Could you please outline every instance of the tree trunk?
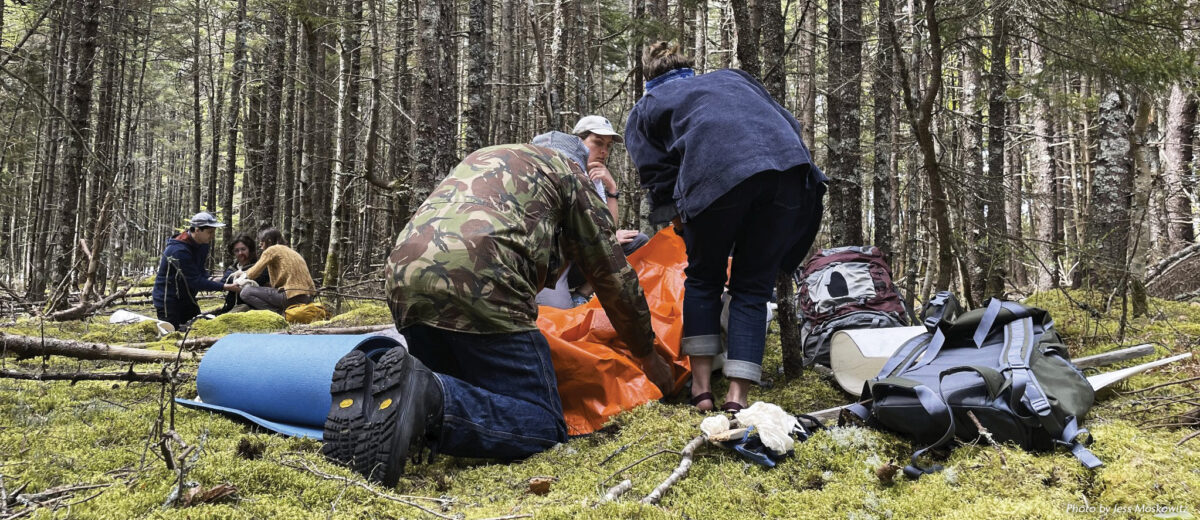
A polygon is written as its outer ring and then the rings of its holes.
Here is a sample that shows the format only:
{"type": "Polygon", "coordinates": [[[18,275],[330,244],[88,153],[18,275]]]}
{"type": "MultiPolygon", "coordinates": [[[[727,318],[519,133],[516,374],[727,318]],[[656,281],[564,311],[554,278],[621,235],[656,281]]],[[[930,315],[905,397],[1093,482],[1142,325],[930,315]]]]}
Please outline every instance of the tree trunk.
{"type": "Polygon", "coordinates": [[[1197,119],[1197,95],[1180,84],[1172,85],[1167,111],[1166,133],[1164,145],[1164,190],[1166,194],[1166,211],[1169,251],[1173,251],[1195,241],[1191,203],[1187,193],[1187,187],[1195,176],[1188,173],[1194,158],[1193,144],[1196,137],[1195,131],[1197,119]]]}
{"type": "MultiPolygon", "coordinates": [[[[454,131],[456,119],[452,30],[453,26],[453,4],[447,0],[430,0],[420,5],[418,50],[419,76],[415,97],[418,104],[416,111],[416,134],[414,154],[421,159],[415,162],[413,188],[409,204],[410,211],[415,210],[425,199],[436,185],[450,170],[456,162],[454,131]]],[[[529,9],[533,15],[532,3],[529,9]]]]}
{"type": "Polygon", "coordinates": [[[738,62],[738,67],[757,78],[761,77],[760,60],[758,54],[758,43],[755,30],[751,19],[752,15],[748,0],[730,0],[736,31],[736,55],[738,62]]]}
{"type": "Polygon", "coordinates": [[[826,172],[831,179],[829,203],[830,219],[830,239],[835,246],[863,243],[862,222],[862,185],[860,167],[861,102],[862,62],[861,52],[862,46],[862,5],[856,0],[831,0],[828,29],[830,33],[828,102],[829,132],[827,138],[828,155],[826,172]]]}
{"type": "MultiPolygon", "coordinates": [[[[892,220],[892,208],[895,203],[892,187],[897,173],[893,168],[894,161],[892,124],[895,117],[893,110],[893,102],[895,95],[894,61],[891,46],[885,42],[878,45],[872,81],[874,123],[873,128],[874,154],[872,184],[874,244],[883,251],[887,259],[892,260],[895,251],[891,232],[892,220]]],[[[890,0],[879,0],[876,27],[878,36],[886,34],[885,20],[894,17],[894,7],[890,0]]]]}
{"type": "Polygon", "coordinates": [[[334,173],[334,188],[332,193],[330,234],[327,250],[323,282],[326,286],[335,287],[339,286],[349,231],[349,218],[347,201],[350,179],[358,175],[357,150],[359,87],[358,77],[360,72],[361,42],[362,0],[345,0],[341,32],[340,77],[338,105],[340,110],[337,128],[338,147],[334,173]]]}
{"type": "Polygon", "coordinates": [[[55,231],[57,244],[54,268],[56,295],[49,304],[56,309],[65,306],[75,250],[75,239],[77,235],[77,217],[81,180],[87,179],[88,144],[91,136],[90,116],[92,101],[99,20],[100,0],[84,0],[73,5],[71,20],[73,25],[72,62],[67,103],[68,114],[64,171],[57,200],[61,203],[55,231]]]}
{"type": "Polygon", "coordinates": [[[277,189],[280,159],[280,142],[283,106],[284,60],[286,46],[289,17],[283,7],[275,6],[270,9],[272,18],[267,22],[269,29],[265,54],[266,73],[265,98],[265,109],[262,119],[264,128],[262,133],[261,154],[262,159],[256,212],[260,226],[279,227],[279,221],[277,217],[278,199],[277,189]]]}
{"type": "Polygon", "coordinates": [[[762,61],[764,72],[761,81],[768,91],[780,104],[785,103],[787,91],[786,77],[787,65],[787,55],[785,51],[784,16],[779,2],[765,1],[758,3],[761,7],[761,55],[765,57],[762,61]]]}
{"type": "Polygon", "coordinates": [[[1033,131],[1031,153],[1031,204],[1035,219],[1035,243],[1037,275],[1035,281],[1037,289],[1044,290],[1057,286],[1059,279],[1059,260],[1055,238],[1059,223],[1056,218],[1057,184],[1057,173],[1051,149],[1055,136],[1050,120],[1051,116],[1048,98],[1050,94],[1042,47],[1035,37],[1029,48],[1029,73],[1035,96],[1030,115],[1033,122],[1033,131]]]}
{"type": "Polygon", "coordinates": [[[222,242],[226,244],[232,243],[234,207],[233,200],[235,179],[237,174],[237,152],[240,124],[242,89],[246,65],[246,18],[247,0],[238,0],[238,5],[236,18],[230,93],[230,104],[226,129],[228,134],[224,189],[222,196],[223,219],[226,225],[223,229],[222,242]]]}
{"type": "Polygon", "coordinates": [[[491,30],[489,22],[492,6],[492,0],[469,0],[469,23],[467,83],[467,105],[464,111],[467,120],[466,133],[466,150],[475,150],[488,144],[491,100],[491,87],[487,85],[492,73],[491,30]]]}
{"type": "Polygon", "coordinates": [[[1158,141],[1157,130],[1150,125],[1154,117],[1153,102],[1146,93],[1141,93],[1136,97],[1137,101],[1136,113],[1131,138],[1133,163],[1132,195],[1130,199],[1130,246],[1128,254],[1129,275],[1133,317],[1148,315],[1148,302],[1144,281],[1147,270],[1147,258],[1149,251],[1149,231],[1151,219],[1149,214],[1150,198],[1157,169],[1155,164],[1158,151],[1154,146],[1158,141]]]}
{"type": "Polygon", "coordinates": [[[197,355],[187,352],[180,354],[176,352],[157,351],[70,340],[2,334],[0,334],[0,356],[6,353],[22,358],[54,355],[70,357],[78,359],[141,362],[168,362],[176,360],[180,355],[184,359],[197,359],[197,355]]]}
{"type": "Polygon", "coordinates": [[[200,85],[201,57],[201,41],[200,22],[202,5],[201,0],[196,0],[193,13],[192,72],[191,77],[192,81],[193,135],[193,155],[192,160],[193,177],[191,209],[198,212],[201,207],[202,177],[201,170],[202,166],[203,140],[203,114],[201,110],[201,89],[200,85]]]}
{"type": "Polygon", "coordinates": [[[1126,95],[1122,90],[1114,88],[1106,91],[1100,100],[1098,122],[1098,150],[1091,187],[1091,200],[1088,215],[1086,252],[1081,262],[1085,279],[1089,282],[1092,288],[1104,291],[1125,290],[1121,283],[1125,278],[1125,262],[1128,254],[1130,221],[1130,195],[1132,188],[1130,156],[1130,125],[1128,120],[1126,95]]]}
{"type": "Polygon", "coordinates": [[[1007,244],[1006,211],[1004,195],[1005,163],[1007,96],[1008,77],[1006,68],[1008,20],[1003,10],[997,8],[992,14],[992,28],[988,104],[988,149],[987,173],[981,195],[985,213],[985,235],[986,239],[984,274],[986,280],[985,291],[977,295],[981,301],[989,297],[1004,297],[1006,267],[1009,257],[1007,244]]]}

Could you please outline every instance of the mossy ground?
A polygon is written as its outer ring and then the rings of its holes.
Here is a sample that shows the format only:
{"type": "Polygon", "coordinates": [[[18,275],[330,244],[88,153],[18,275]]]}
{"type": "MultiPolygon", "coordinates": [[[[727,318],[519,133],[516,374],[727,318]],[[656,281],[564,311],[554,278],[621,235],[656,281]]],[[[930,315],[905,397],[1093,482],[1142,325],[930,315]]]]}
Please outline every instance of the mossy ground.
{"type": "MultiPolygon", "coordinates": [[[[1127,381],[1097,405],[1087,422],[1096,440],[1092,448],[1106,466],[1089,473],[1066,453],[1032,454],[1013,447],[960,446],[943,461],[946,471],[911,482],[899,477],[892,486],[882,483],[874,471],[889,461],[904,461],[914,447],[910,441],[885,433],[857,428],[832,429],[796,446],[795,455],[773,470],[748,464],[728,451],[707,445],[698,450],[690,473],[667,493],[659,507],[638,504],[679,463],[676,454],[661,454],[617,475],[615,471],[659,450],[680,450],[696,433],[701,416],[679,399],[646,405],[616,417],[610,427],[512,465],[443,457],[433,464],[414,467],[389,494],[452,498],[445,511],[430,501],[416,501],[443,514],[476,518],[530,515],[539,518],[950,518],[1145,518],[1151,515],[1115,511],[1121,506],[1181,506],[1200,517],[1200,438],[1175,446],[1194,429],[1148,428],[1144,423],[1195,405],[1168,406],[1150,413],[1135,412],[1163,396],[1197,391],[1194,383],[1134,394],[1133,390],[1200,374],[1200,363],[1192,359],[1127,381]],[[617,502],[600,504],[601,491],[625,478],[633,479],[633,489],[617,502]],[[554,478],[548,494],[538,496],[527,491],[531,477],[554,478]],[[1076,512],[1094,506],[1094,513],[1076,512]]],[[[162,385],[93,382],[45,383],[0,379],[0,474],[8,491],[26,483],[26,494],[71,484],[105,484],[109,487],[80,493],[74,501],[100,494],[56,513],[40,508],[33,518],[61,515],[82,518],[425,518],[431,515],[371,493],[344,480],[329,480],[293,466],[306,465],[331,475],[357,480],[352,472],[323,460],[316,442],[267,434],[215,414],[175,408],[174,427],[186,442],[203,446],[188,479],[204,487],[227,483],[237,487],[237,500],[182,509],[162,508],[175,480],[152,444],[158,438],[152,429],[164,400],[162,385]]],[[[1163,352],[1196,352],[1200,328],[1200,305],[1153,301],[1150,318],[1133,319],[1124,339],[1117,337],[1117,312],[1096,318],[1069,302],[1060,292],[1034,296],[1028,303],[1049,309],[1076,356],[1107,350],[1123,343],[1157,342],[1163,352]]],[[[798,381],[785,382],[777,373],[780,357],[777,335],[771,331],[765,365],[772,382],[751,395],[798,413],[845,403],[848,398],[811,370],[798,381]]],[[[46,335],[118,342],[145,341],[148,333],[135,326],[112,326],[94,321],[46,325],[46,335]]],[[[245,330],[279,330],[285,327],[250,315],[216,320],[197,336],[245,330]]],[[[53,369],[122,370],[117,364],[55,359],[48,361],[53,369]]],[[[6,361],[5,368],[37,371],[44,360],[6,361]]],[[[340,322],[356,324],[382,313],[376,305],[340,322]]],[[[6,332],[37,333],[42,325],[22,321],[6,332]]],[[[179,395],[195,395],[194,383],[180,386],[179,395]]],[[[1089,301],[1090,294],[1072,293],[1074,300],[1089,301]]],[[[182,370],[195,372],[194,362],[182,370]]]]}

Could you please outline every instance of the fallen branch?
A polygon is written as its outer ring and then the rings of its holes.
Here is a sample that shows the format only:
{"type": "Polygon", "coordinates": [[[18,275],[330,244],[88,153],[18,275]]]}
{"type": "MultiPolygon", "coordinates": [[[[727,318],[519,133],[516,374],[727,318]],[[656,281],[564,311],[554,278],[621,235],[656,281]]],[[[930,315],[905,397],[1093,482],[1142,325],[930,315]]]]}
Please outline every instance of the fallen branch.
{"type": "Polygon", "coordinates": [[[402,496],[393,495],[376,490],[371,486],[363,481],[325,473],[303,460],[299,459],[289,459],[279,458],[279,464],[292,468],[306,471],[323,479],[338,481],[359,487],[379,497],[415,508],[437,517],[449,520],[455,517],[447,516],[426,508],[407,499],[414,499],[427,500],[444,505],[453,502],[451,500],[428,497],[402,496]]]}
{"type": "Polygon", "coordinates": [[[601,503],[614,501],[632,488],[632,482],[630,479],[626,479],[609,489],[607,491],[601,499],[601,503]]]}
{"type": "Polygon", "coordinates": [[[45,318],[51,321],[66,321],[82,319],[109,305],[114,300],[122,297],[129,291],[131,287],[127,287],[96,302],[91,302],[83,301],[73,307],[50,314],[45,318]]]}
{"type": "MultiPolygon", "coordinates": [[[[50,381],[61,380],[74,382],[81,381],[118,381],[163,383],[170,381],[170,377],[162,373],[140,373],[134,372],[132,370],[125,372],[93,373],[80,372],[72,373],[56,373],[52,372],[36,373],[23,372],[4,369],[0,369],[0,378],[4,378],[21,380],[50,381]]],[[[193,375],[185,373],[180,375],[185,379],[190,379],[193,375]]]]}
{"type": "MultiPolygon", "coordinates": [[[[184,339],[173,342],[174,346],[183,350],[195,350],[210,347],[222,338],[218,337],[203,337],[199,338],[184,339]]],[[[142,349],[154,347],[160,347],[164,344],[160,342],[144,342],[142,343],[130,343],[121,346],[127,348],[142,349]]],[[[172,354],[170,359],[174,360],[174,354],[172,354]]]]}
{"type": "Polygon", "coordinates": [[[1147,270],[1144,280],[1144,284],[1148,286],[1152,284],[1158,276],[1165,272],[1178,263],[1200,251],[1200,243],[1196,243],[1188,246],[1176,252],[1165,258],[1147,270]]]}
{"type": "Polygon", "coordinates": [[[687,473],[692,463],[694,451],[705,442],[706,436],[701,434],[690,441],[681,452],[681,460],[678,466],[667,479],[660,484],[648,495],[641,500],[642,503],[647,504],[656,505],[661,499],[664,493],[675,483],[684,477],[687,473]]]}
{"type": "Polygon", "coordinates": [[[984,438],[988,443],[994,447],[1000,458],[1002,463],[1002,467],[1007,467],[1007,461],[1002,449],[996,442],[991,432],[984,427],[973,412],[968,410],[967,415],[975,425],[980,436],[984,438]]]}
{"type": "Polygon", "coordinates": [[[1186,442],[1192,439],[1200,436],[1200,431],[1196,431],[1185,437],[1180,441],[1176,445],[1176,447],[1180,446],[1186,442]]]}
{"type": "Polygon", "coordinates": [[[1155,350],[1154,344],[1142,344],[1107,352],[1078,358],[1071,360],[1072,364],[1081,369],[1088,368],[1094,368],[1134,359],[1154,354],[1155,350]]]}
{"type": "MultiPolygon", "coordinates": [[[[79,359],[143,362],[173,361],[180,355],[173,352],[157,351],[87,342],[6,334],[0,333],[0,355],[11,354],[21,358],[52,355],[66,356],[79,359]]],[[[198,357],[188,352],[183,357],[193,359],[198,357]]]]}
{"type": "Polygon", "coordinates": [[[307,335],[358,334],[363,334],[383,331],[396,328],[394,324],[388,324],[384,325],[370,325],[346,327],[335,328],[325,327],[298,327],[289,331],[289,334],[307,335]]]}

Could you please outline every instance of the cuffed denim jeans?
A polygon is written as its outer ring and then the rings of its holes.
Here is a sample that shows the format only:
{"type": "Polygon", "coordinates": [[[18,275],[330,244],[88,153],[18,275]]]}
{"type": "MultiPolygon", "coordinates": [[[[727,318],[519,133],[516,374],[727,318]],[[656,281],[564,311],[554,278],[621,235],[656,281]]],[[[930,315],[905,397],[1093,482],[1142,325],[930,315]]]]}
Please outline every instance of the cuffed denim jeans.
{"type": "Polygon", "coordinates": [[[567,440],[567,432],[548,343],[539,331],[504,334],[476,334],[446,330],[415,324],[402,330],[410,353],[435,372],[443,390],[443,418],[437,452],[449,455],[507,460],[517,460],[541,452],[567,440]]]}
{"type": "Polygon", "coordinates": [[[820,224],[824,186],[810,181],[806,166],[785,172],[771,171],[759,173],[742,182],[683,225],[683,234],[688,258],[683,305],[683,326],[681,346],[683,354],[703,356],[719,354],[722,350],[720,317],[723,305],[721,299],[729,268],[730,305],[726,341],[728,354],[723,370],[725,376],[759,382],[766,334],[766,303],[770,299],[780,267],[794,270],[813,241],[820,224]]]}

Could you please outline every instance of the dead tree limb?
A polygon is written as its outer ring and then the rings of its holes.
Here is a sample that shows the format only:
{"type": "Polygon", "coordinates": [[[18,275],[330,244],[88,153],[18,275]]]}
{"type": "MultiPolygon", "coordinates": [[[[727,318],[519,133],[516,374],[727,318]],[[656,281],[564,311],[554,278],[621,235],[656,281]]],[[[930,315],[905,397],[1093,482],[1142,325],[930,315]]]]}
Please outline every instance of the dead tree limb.
{"type": "Polygon", "coordinates": [[[1200,251],[1200,242],[1186,247],[1176,252],[1165,258],[1147,270],[1144,280],[1145,285],[1149,285],[1159,276],[1175,265],[1200,251]]]}
{"type": "MultiPolygon", "coordinates": [[[[143,362],[151,362],[174,361],[179,354],[173,352],[148,350],[79,341],[4,334],[0,332],[0,355],[9,354],[22,358],[51,355],[65,356],[80,359],[143,362]]],[[[182,355],[189,360],[199,357],[191,353],[187,353],[182,355]]]]}
{"type": "MultiPolygon", "coordinates": [[[[69,373],[57,372],[35,373],[17,371],[4,369],[0,369],[0,378],[41,381],[70,381],[74,383],[80,381],[114,381],[147,382],[161,383],[170,381],[170,376],[162,373],[140,373],[131,371],[123,372],[81,372],[69,373]]],[[[185,373],[179,375],[184,379],[192,378],[191,374],[185,373]]]]}
{"type": "Polygon", "coordinates": [[[288,332],[289,334],[308,335],[357,334],[364,334],[383,331],[396,328],[394,324],[388,324],[384,325],[370,325],[346,327],[298,327],[288,332]]]}
{"type": "Polygon", "coordinates": [[[601,499],[601,503],[614,501],[632,488],[632,482],[630,479],[626,479],[609,489],[601,499]]]}
{"type": "Polygon", "coordinates": [[[1155,350],[1154,344],[1143,344],[1108,352],[1073,359],[1071,361],[1077,368],[1094,368],[1104,366],[1134,359],[1154,354],[1155,350]]]}
{"type": "Polygon", "coordinates": [[[668,489],[687,474],[693,460],[694,451],[706,441],[706,435],[701,434],[690,441],[681,452],[681,460],[677,468],[668,477],[648,495],[641,500],[642,503],[647,504],[656,505],[668,489]]]}
{"type": "Polygon", "coordinates": [[[73,307],[49,314],[46,318],[51,321],[65,321],[83,319],[108,305],[113,301],[124,296],[130,290],[129,286],[96,302],[91,302],[83,301],[73,307]]]}

